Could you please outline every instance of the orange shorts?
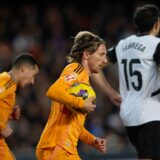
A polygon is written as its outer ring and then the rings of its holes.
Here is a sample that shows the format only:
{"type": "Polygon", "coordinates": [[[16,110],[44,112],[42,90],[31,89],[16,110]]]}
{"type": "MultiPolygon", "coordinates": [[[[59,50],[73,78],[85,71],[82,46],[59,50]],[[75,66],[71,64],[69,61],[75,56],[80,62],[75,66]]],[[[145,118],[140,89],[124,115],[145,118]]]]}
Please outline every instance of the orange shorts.
{"type": "Polygon", "coordinates": [[[8,147],[8,146],[5,141],[5,140],[0,138],[0,160],[16,160],[14,156],[8,147]]]}
{"type": "Polygon", "coordinates": [[[62,148],[58,145],[57,146],[53,148],[37,149],[36,150],[36,154],[37,160],[81,160],[79,156],[80,155],[74,154],[72,154],[68,152],[62,148]]]}

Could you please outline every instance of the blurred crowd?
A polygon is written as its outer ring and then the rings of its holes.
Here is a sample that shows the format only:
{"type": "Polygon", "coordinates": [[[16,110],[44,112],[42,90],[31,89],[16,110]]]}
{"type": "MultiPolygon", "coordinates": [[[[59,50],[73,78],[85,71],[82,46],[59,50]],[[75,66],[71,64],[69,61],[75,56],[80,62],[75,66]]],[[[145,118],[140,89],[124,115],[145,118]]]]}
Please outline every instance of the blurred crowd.
{"type": "MultiPolygon", "coordinates": [[[[92,2],[90,1],[86,4],[79,2],[60,1],[56,3],[33,3],[13,4],[5,3],[0,6],[0,71],[9,70],[11,66],[13,58],[18,54],[25,52],[30,52],[35,56],[41,66],[39,75],[34,86],[26,89],[20,90],[17,91],[17,103],[22,107],[22,115],[19,122],[12,122],[11,124],[14,129],[14,133],[7,141],[12,149],[18,149],[19,152],[34,150],[47,120],[50,110],[50,101],[45,95],[48,88],[58,77],[66,63],[66,55],[69,53],[73,43],[73,38],[80,30],[88,30],[97,34],[106,40],[108,48],[115,44],[121,39],[135,32],[132,20],[132,15],[136,6],[143,3],[143,2],[131,0],[126,1],[118,0],[116,1],[106,1],[92,2]]],[[[94,113],[88,116],[86,127],[95,135],[109,138],[108,139],[108,153],[125,153],[133,149],[128,142],[123,125],[119,117],[119,108],[114,106],[108,98],[99,89],[94,86],[97,93],[97,107],[94,113]]],[[[118,81],[117,66],[115,65],[105,67],[104,71],[107,78],[113,87],[118,91],[118,81]]],[[[96,153],[92,148],[80,143],[79,146],[79,151],[84,154],[91,154],[96,153]]]]}

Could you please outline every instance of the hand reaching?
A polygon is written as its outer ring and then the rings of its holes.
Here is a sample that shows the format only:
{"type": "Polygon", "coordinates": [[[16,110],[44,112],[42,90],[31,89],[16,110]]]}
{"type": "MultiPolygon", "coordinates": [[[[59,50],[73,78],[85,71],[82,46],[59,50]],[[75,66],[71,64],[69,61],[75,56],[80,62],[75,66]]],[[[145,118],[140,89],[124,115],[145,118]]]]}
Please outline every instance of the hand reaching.
{"type": "Polygon", "coordinates": [[[107,144],[106,139],[102,139],[98,137],[97,136],[92,144],[92,146],[98,150],[102,153],[106,153],[107,149],[107,144]]]}
{"type": "Polygon", "coordinates": [[[120,95],[116,92],[111,96],[109,97],[113,104],[117,106],[118,108],[120,106],[122,99],[120,95]]]}
{"type": "Polygon", "coordinates": [[[6,127],[7,128],[5,128],[0,131],[0,135],[5,138],[9,137],[13,132],[13,131],[9,124],[7,124],[6,127]]]}
{"type": "Polygon", "coordinates": [[[12,120],[19,120],[19,118],[20,120],[21,110],[20,106],[15,106],[12,113],[11,114],[9,119],[12,120]]]}
{"type": "Polygon", "coordinates": [[[89,97],[91,98],[87,98],[85,101],[84,106],[82,110],[83,110],[88,113],[92,112],[92,110],[93,112],[96,107],[95,102],[94,104],[95,98],[96,97],[89,97]]]}

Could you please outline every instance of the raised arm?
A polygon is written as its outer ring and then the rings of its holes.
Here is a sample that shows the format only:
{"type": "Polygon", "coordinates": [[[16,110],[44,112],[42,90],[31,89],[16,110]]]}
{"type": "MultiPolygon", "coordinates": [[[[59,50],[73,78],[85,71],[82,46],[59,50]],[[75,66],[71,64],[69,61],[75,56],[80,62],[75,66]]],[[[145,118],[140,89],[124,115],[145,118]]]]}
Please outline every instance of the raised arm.
{"type": "Polygon", "coordinates": [[[105,77],[103,72],[99,72],[101,73],[93,74],[92,74],[91,78],[94,84],[100,88],[105,94],[108,98],[109,97],[113,104],[117,106],[120,106],[121,100],[121,98],[118,92],[113,89],[110,85],[105,77]]]}

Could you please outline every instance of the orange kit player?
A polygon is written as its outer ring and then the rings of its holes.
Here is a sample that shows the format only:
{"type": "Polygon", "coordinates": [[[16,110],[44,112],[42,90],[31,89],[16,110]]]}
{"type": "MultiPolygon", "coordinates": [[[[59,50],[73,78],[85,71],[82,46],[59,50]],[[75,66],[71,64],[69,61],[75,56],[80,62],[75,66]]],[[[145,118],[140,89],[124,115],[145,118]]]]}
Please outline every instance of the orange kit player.
{"type": "Polygon", "coordinates": [[[92,102],[94,97],[91,97],[85,100],[83,100],[79,97],[74,96],[69,94],[67,90],[71,86],[76,82],[89,84],[89,78],[92,73],[97,73],[104,67],[107,62],[106,57],[106,46],[104,41],[98,36],[90,32],[86,31],[80,31],[76,36],[74,40],[74,44],[68,57],[70,64],[65,67],[62,73],[57,81],[51,86],[47,92],[47,97],[52,100],[51,111],[47,124],[42,134],[39,142],[37,147],[36,154],[38,160],[80,160],[77,150],[77,144],[79,139],[85,143],[94,147],[100,151],[104,153],[106,152],[106,140],[96,137],[84,128],[84,123],[87,115],[79,112],[73,112],[73,109],[77,109],[81,109],[89,113],[93,111],[95,107],[92,102]],[[70,106],[72,109],[69,109],[65,106],[70,106]]]}
{"type": "Polygon", "coordinates": [[[13,63],[12,69],[8,72],[4,72],[0,74],[0,160],[15,160],[15,159],[12,153],[8,147],[4,139],[11,135],[13,131],[10,127],[8,123],[9,119],[19,119],[20,115],[20,110],[19,106],[14,107],[15,103],[16,95],[16,90],[18,86],[22,87],[22,88],[26,86],[34,83],[35,76],[38,74],[39,70],[38,64],[37,63],[33,57],[29,54],[21,54],[21,55],[17,57],[13,63]]]}

